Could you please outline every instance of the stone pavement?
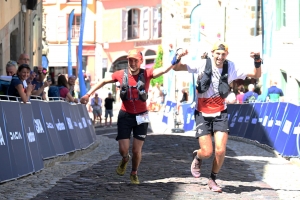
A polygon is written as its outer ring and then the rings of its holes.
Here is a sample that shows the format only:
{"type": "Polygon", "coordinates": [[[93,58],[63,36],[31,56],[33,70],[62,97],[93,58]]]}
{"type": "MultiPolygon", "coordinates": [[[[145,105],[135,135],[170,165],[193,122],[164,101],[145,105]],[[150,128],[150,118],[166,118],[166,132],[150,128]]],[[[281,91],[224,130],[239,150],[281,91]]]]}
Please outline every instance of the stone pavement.
{"type": "Polygon", "coordinates": [[[114,129],[104,133],[104,128],[97,128],[97,139],[102,142],[95,150],[76,159],[71,163],[58,163],[52,167],[47,168],[36,174],[0,185],[0,199],[116,199],[222,199],[300,199],[300,168],[295,165],[271,152],[252,144],[234,140],[229,140],[224,164],[218,176],[217,182],[223,187],[223,193],[213,193],[206,186],[211,168],[212,158],[204,161],[202,167],[202,174],[200,178],[193,178],[190,173],[191,152],[198,147],[198,143],[191,133],[176,134],[170,133],[166,127],[160,123],[161,116],[151,112],[152,128],[155,133],[150,133],[146,140],[143,150],[143,157],[139,171],[140,185],[130,185],[129,175],[131,164],[129,164],[127,172],[124,176],[118,176],[115,171],[120,158],[118,154],[118,146],[115,140],[116,134],[114,129]],[[164,135],[158,132],[165,132],[164,135]]]}

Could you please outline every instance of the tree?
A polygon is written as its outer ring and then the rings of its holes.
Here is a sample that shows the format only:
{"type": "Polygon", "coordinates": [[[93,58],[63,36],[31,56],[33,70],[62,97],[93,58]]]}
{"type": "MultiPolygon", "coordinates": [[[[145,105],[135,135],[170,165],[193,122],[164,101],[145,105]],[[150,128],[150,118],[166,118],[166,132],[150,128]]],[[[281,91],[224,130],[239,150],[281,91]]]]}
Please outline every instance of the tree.
{"type": "MultiPolygon", "coordinates": [[[[155,69],[159,68],[163,66],[163,50],[161,45],[158,46],[158,51],[154,66],[153,68],[155,69]]],[[[159,85],[163,84],[163,76],[163,75],[156,78],[151,80],[151,82],[150,82],[153,87],[157,82],[159,85]]]]}

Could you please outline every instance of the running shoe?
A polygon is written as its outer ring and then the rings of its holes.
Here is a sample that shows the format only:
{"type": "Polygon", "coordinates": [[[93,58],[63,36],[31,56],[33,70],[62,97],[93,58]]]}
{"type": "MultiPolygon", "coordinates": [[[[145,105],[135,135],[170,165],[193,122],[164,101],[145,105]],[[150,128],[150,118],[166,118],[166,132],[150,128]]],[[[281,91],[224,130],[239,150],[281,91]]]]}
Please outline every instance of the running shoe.
{"type": "Polygon", "coordinates": [[[130,176],[131,184],[140,184],[137,174],[131,174],[130,176]]]}
{"type": "Polygon", "coordinates": [[[201,174],[200,172],[200,168],[202,163],[202,159],[198,160],[196,157],[198,149],[197,151],[196,149],[193,153],[193,161],[191,165],[191,173],[195,178],[199,178],[201,174]]]}
{"type": "Polygon", "coordinates": [[[221,193],[222,192],[222,188],[219,186],[218,185],[214,180],[210,179],[209,178],[208,185],[210,190],[214,192],[218,192],[221,193]]]}
{"type": "Polygon", "coordinates": [[[128,159],[127,162],[124,162],[123,159],[121,160],[116,171],[118,175],[123,176],[125,174],[126,170],[128,164],[130,159],[130,155],[128,155],[128,159]]]}

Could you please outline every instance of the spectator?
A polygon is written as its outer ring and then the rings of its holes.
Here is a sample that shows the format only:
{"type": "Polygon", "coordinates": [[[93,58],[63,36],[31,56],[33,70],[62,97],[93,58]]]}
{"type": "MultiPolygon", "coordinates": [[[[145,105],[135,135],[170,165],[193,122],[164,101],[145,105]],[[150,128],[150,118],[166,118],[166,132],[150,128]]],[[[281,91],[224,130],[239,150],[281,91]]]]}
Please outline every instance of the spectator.
{"type": "Polygon", "coordinates": [[[243,103],[246,103],[255,102],[258,96],[258,95],[255,91],[254,93],[254,88],[255,88],[253,84],[249,84],[248,89],[249,91],[248,92],[244,94],[243,101],[243,103]]]}
{"type": "Polygon", "coordinates": [[[18,67],[17,74],[13,76],[9,87],[8,90],[8,95],[10,96],[21,97],[21,100],[25,103],[27,103],[28,102],[32,91],[34,87],[34,85],[29,84],[25,90],[24,84],[24,80],[25,82],[28,78],[30,73],[30,69],[29,65],[25,64],[22,64],[18,67]]]}
{"type": "Polygon", "coordinates": [[[232,87],[231,90],[225,100],[226,103],[229,104],[235,104],[237,100],[236,97],[235,92],[234,94],[232,87]]]}
{"type": "MultiPolygon", "coordinates": [[[[30,68],[30,59],[28,54],[20,54],[19,58],[17,63],[18,63],[19,66],[23,64],[27,64],[30,68]]],[[[23,84],[25,88],[27,87],[27,83],[25,79],[23,84]]]]}
{"type": "Polygon", "coordinates": [[[238,104],[242,104],[243,103],[243,99],[245,90],[243,85],[240,85],[238,88],[238,93],[236,97],[237,101],[238,104]]]}
{"type": "MultiPolygon", "coordinates": [[[[43,98],[44,93],[44,89],[49,86],[51,85],[51,81],[44,81],[47,74],[47,69],[42,67],[43,66],[39,66],[34,68],[37,68],[37,76],[33,79],[32,84],[36,85],[35,86],[34,91],[33,89],[32,95],[34,95],[39,96],[43,98]]],[[[47,99],[42,99],[45,100],[47,99]]]]}
{"type": "Polygon", "coordinates": [[[28,83],[26,84],[31,84],[36,77],[36,73],[34,71],[30,71],[30,75],[26,82],[28,83]]]}
{"type": "Polygon", "coordinates": [[[100,125],[101,125],[102,119],[101,117],[102,113],[102,99],[98,97],[98,93],[95,93],[95,97],[91,99],[91,107],[93,108],[94,122],[95,125],[97,117],[99,117],[100,121],[100,125]]]}
{"type": "Polygon", "coordinates": [[[110,127],[112,127],[112,123],[113,111],[113,102],[115,102],[115,99],[113,98],[111,93],[108,93],[108,97],[106,98],[105,99],[105,105],[104,103],[105,111],[105,125],[107,128],[107,120],[109,114],[110,117],[110,127]]]}
{"type": "Polygon", "coordinates": [[[261,88],[257,87],[254,91],[258,94],[258,96],[256,100],[256,102],[265,102],[266,98],[266,95],[263,94],[261,88]]]}
{"type": "Polygon", "coordinates": [[[85,83],[86,89],[87,91],[90,90],[91,86],[91,77],[88,71],[86,73],[85,70],[83,70],[83,72],[85,83]]]}
{"type": "Polygon", "coordinates": [[[64,75],[60,75],[58,78],[58,82],[57,86],[60,87],[62,87],[59,92],[60,92],[60,97],[64,98],[69,102],[73,102],[78,103],[78,100],[72,97],[69,91],[69,88],[66,77],[64,75]]]}
{"type": "Polygon", "coordinates": [[[267,101],[273,102],[277,102],[281,101],[283,102],[284,100],[283,95],[284,97],[283,91],[279,88],[277,86],[277,81],[272,81],[272,85],[268,90],[267,97],[267,101]]]}
{"type": "Polygon", "coordinates": [[[75,82],[74,89],[75,96],[76,98],[80,98],[80,92],[79,79],[77,78],[75,82]]]}
{"type": "Polygon", "coordinates": [[[69,77],[68,80],[69,87],[70,93],[72,96],[73,97],[75,97],[75,86],[76,76],[73,75],[69,77]]]}
{"type": "Polygon", "coordinates": [[[18,66],[16,61],[11,61],[13,60],[9,61],[6,65],[6,72],[7,76],[12,76],[16,74],[17,70],[17,68],[18,66]]]}

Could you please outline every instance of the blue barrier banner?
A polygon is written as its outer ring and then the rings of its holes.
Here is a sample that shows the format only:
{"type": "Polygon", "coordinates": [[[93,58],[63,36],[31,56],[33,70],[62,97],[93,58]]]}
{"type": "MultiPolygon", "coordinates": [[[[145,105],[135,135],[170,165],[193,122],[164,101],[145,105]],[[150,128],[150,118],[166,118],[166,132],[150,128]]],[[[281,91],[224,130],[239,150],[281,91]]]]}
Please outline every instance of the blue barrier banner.
{"type": "Polygon", "coordinates": [[[81,116],[85,116],[86,121],[90,131],[89,133],[91,134],[93,141],[93,142],[96,141],[96,136],[95,129],[92,123],[92,119],[90,117],[88,113],[87,108],[85,104],[79,104],[78,107],[82,107],[81,108],[83,112],[83,115],[81,116]]]}
{"type": "Polygon", "coordinates": [[[73,113],[74,120],[73,122],[75,129],[77,132],[79,140],[80,147],[83,149],[87,148],[90,144],[87,134],[89,134],[86,132],[90,130],[88,130],[84,129],[78,108],[77,106],[70,112],[73,113]]]}
{"type": "Polygon", "coordinates": [[[8,102],[2,101],[4,102],[1,102],[4,115],[5,119],[6,132],[12,148],[12,152],[9,152],[15,155],[12,157],[14,157],[15,167],[17,168],[12,168],[14,174],[18,174],[18,178],[29,174],[33,172],[34,172],[33,165],[31,158],[29,149],[28,144],[26,140],[21,121],[21,112],[19,102],[8,102]]]}
{"type": "Polygon", "coordinates": [[[171,106],[172,102],[171,101],[167,101],[166,103],[164,112],[162,120],[163,123],[168,124],[168,119],[169,115],[172,110],[171,106]]]}
{"type": "Polygon", "coordinates": [[[262,124],[264,131],[267,134],[264,134],[260,142],[260,143],[265,144],[271,147],[273,147],[277,133],[275,134],[273,134],[270,132],[274,124],[274,119],[276,115],[279,105],[279,103],[278,102],[274,103],[276,102],[272,103],[268,103],[268,106],[266,110],[264,118],[262,124]]]}
{"type": "MultiPolygon", "coordinates": [[[[252,137],[251,139],[256,141],[261,142],[263,137],[267,134],[263,128],[263,124],[267,108],[269,104],[267,103],[261,103],[261,107],[260,110],[255,110],[256,107],[254,107],[254,111],[259,113],[258,123],[256,125],[253,131],[252,137]]],[[[256,103],[254,104],[258,104],[260,103],[256,103]]]]}
{"type": "Polygon", "coordinates": [[[70,112],[71,106],[69,103],[67,103],[62,106],[62,109],[65,120],[66,127],[69,134],[71,138],[73,144],[75,148],[75,150],[77,150],[81,149],[80,147],[79,140],[77,135],[77,131],[75,129],[73,125],[73,120],[72,120],[70,112]]]}
{"type": "Polygon", "coordinates": [[[28,143],[30,153],[32,162],[33,163],[34,171],[37,172],[43,169],[44,167],[43,159],[41,155],[41,154],[36,135],[39,134],[35,131],[37,130],[34,126],[34,119],[32,111],[32,105],[30,104],[25,104],[21,103],[20,105],[23,128],[23,130],[25,138],[24,138],[28,143]]]}
{"type": "Polygon", "coordinates": [[[1,110],[0,119],[0,161],[1,165],[0,176],[0,182],[2,182],[13,179],[18,177],[17,170],[12,170],[17,168],[14,160],[14,156],[11,144],[11,140],[9,138],[9,134],[6,133],[6,129],[3,112],[2,109],[2,103],[0,103],[0,112],[1,110]]]}
{"type": "Polygon", "coordinates": [[[53,102],[49,102],[49,104],[53,118],[56,130],[61,142],[65,153],[67,153],[71,152],[75,150],[75,147],[71,139],[68,131],[67,130],[67,129],[64,117],[62,111],[63,110],[62,107],[63,106],[68,103],[64,102],[56,101],[51,101],[53,102]]]}
{"type": "Polygon", "coordinates": [[[252,137],[255,128],[259,120],[259,116],[260,112],[259,110],[261,109],[262,104],[260,103],[253,103],[255,104],[250,104],[248,105],[252,105],[252,112],[250,116],[249,122],[247,126],[247,128],[244,135],[245,138],[252,139],[253,135],[252,137]]]}
{"type": "Polygon", "coordinates": [[[42,102],[38,100],[31,100],[32,110],[33,114],[33,118],[35,129],[36,134],[39,148],[41,154],[43,159],[51,158],[56,156],[56,154],[52,141],[49,137],[49,134],[46,128],[46,124],[44,121],[39,102],[42,102]]]}
{"type": "Polygon", "coordinates": [[[237,122],[239,115],[241,111],[241,104],[232,105],[234,104],[230,105],[227,105],[230,107],[226,108],[230,110],[228,114],[228,119],[229,131],[230,135],[237,136],[238,134],[238,133],[235,128],[235,126],[237,122]]]}
{"type": "Polygon", "coordinates": [[[85,112],[87,112],[87,110],[85,106],[85,105],[82,104],[82,106],[78,105],[78,109],[80,117],[79,122],[79,123],[82,127],[85,130],[88,141],[88,144],[91,145],[94,141],[93,142],[93,137],[91,133],[91,131],[89,127],[88,121],[85,115],[85,112]]]}
{"type": "Polygon", "coordinates": [[[186,104],[181,104],[182,109],[183,113],[183,117],[184,123],[183,127],[184,131],[190,131],[194,129],[195,122],[194,111],[195,113],[195,108],[191,108],[191,105],[193,104],[188,103],[186,104]]]}
{"type": "Polygon", "coordinates": [[[287,142],[289,134],[291,131],[292,124],[295,120],[296,119],[296,115],[295,111],[297,111],[297,106],[296,106],[292,104],[288,103],[284,110],[280,112],[283,112],[283,116],[281,121],[281,125],[278,131],[274,146],[274,147],[278,153],[282,154],[284,150],[286,142],[287,142]],[[294,119],[292,118],[295,117],[294,119]],[[286,121],[287,120],[289,121],[286,121]]]}
{"type": "Polygon", "coordinates": [[[284,146],[284,148],[281,154],[284,156],[294,157],[298,155],[293,154],[295,153],[294,148],[296,147],[297,143],[296,144],[297,138],[297,134],[293,134],[298,132],[294,132],[294,127],[298,127],[300,122],[299,123],[298,118],[300,110],[298,106],[292,104],[290,109],[287,114],[284,125],[283,124],[282,132],[279,134],[287,134],[287,137],[286,142],[284,146]]]}
{"type": "Polygon", "coordinates": [[[251,104],[246,104],[240,107],[241,111],[236,124],[235,126],[235,130],[236,128],[238,133],[237,135],[240,137],[244,137],[249,124],[250,124],[250,120],[253,110],[253,105],[251,104]]]}
{"type": "MultiPolygon", "coordinates": [[[[55,127],[54,119],[53,119],[50,107],[48,102],[46,102],[38,101],[39,108],[41,113],[46,133],[47,133],[48,138],[49,142],[49,147],[52,144],[55,151],[56,155],[62,155],[66,154],[65,149],[64,151],[63,145],[61,139],[58,135],[57,131],[55,127]]],[[[32,103],[34,103],[33,99],[32,101],[31,99],[32,103]]]]}
{"type": "MultiPolygon", "coordinates": [[[[296,157],[300,157],[300,111],[299,111],[297,119],[294,124],[294,126],[290,137],[286,146],[288,146],[290,145],[292,149],[291,150],[291,156],[296,157]]],[[[283,154],[284,155],[286,155],[285,151],[283,154]]],[[[300,107],[298,107],[298,111],[300,108],[300,107]]]]}

